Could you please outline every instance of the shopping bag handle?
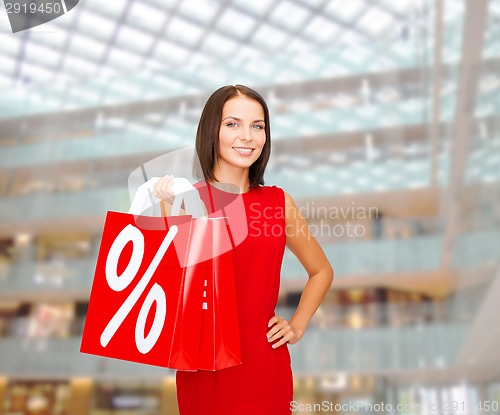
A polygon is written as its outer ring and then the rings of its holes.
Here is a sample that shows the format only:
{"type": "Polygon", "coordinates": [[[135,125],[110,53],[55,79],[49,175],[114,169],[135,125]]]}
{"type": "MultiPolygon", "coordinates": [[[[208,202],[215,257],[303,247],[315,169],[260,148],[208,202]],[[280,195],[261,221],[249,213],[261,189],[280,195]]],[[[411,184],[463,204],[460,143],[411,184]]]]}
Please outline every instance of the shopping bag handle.
{"type": "MultiPolygon", "coordinates": [[[[174,178],[173,190],[174,192],[174,201],[171,213],[173,215],[179,215],[182,202],[184,202],[184,210],[186,214],[191,215],[195,218],[200,218],[206,216],[203,204],[196,188],[185,178],[174,178]]],[[[136,215],[141,215],[147,209],[160,203],[163,200],[153,195],[153,189],[155,184],[161,177],[153,177],[138,188],[128,213],[136,215]]]]}
{"type": "Polygon", "coordinates": [[[171,214],[175,216],[180,215],[180,209],[183,201],[184,203],[184,210],[186,214],[191,215],[195,218],[200,218],[205,216],[204,208],[199,193],[193,185],[185,178],[174,178],[173,190],[174,194],[174,199],[172,207],[171,214]]]}

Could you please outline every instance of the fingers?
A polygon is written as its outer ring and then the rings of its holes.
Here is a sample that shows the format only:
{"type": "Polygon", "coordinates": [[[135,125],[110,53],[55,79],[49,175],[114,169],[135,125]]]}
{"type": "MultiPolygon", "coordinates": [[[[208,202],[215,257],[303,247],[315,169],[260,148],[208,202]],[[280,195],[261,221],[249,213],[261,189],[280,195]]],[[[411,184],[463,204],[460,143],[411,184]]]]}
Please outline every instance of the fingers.
{"type": "Polygon", "coordinates": [[[295,335],[289,323],[283,317],[279,316],[273,316],[269,321],[269,326],[273,324],[275,325],[268,331],[267,336],[270,343],[278,339],[281,339],[276,343],[271,346],[274,348],[278,347],[292,339],[295,335]]]}
{"type": "Polygon", "coordinates": [[[284,335],[278,342],[272,345],[273,348],[276,348],[286,343],[291,341],[294,337],[294,333],[291,331],[290,331],[284,335]]]}
{"type": "Polygon", "coordinates": [[[268,327],[271,327],[273,324],[278,323],[284,321],[285,321],[283,317],[275,315],[270,319],[268,323],[268,327]]]}
{"type": "Polygon", "coordinates": [[[175,196],[173,191],[174,175],[166,175],[158,180],[155,184],[153,188],[153,195],[165,201],[170,204],[173,204],[174,196],[175,196]]]}

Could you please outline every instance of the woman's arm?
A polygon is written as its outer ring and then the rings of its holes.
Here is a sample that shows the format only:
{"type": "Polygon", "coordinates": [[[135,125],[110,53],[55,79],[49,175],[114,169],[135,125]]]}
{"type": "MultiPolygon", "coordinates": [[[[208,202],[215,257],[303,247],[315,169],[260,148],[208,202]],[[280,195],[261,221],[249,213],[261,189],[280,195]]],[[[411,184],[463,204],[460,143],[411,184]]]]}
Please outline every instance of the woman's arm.
{"type": "Polygon", "coordinates": [[[268,338],[270,342],[280,338],[282,339],[272,346],[277,347],[287,342],[291,344],[297,343],[302,337],[310,320],[322,302],[331,286],[334,276],[334,271],[321,247],[309,230],[308,225],[291,196],[285,191],[286,231],[286,245],[304,267],[309,277],[300,299],[298,306],[290,322],[279,316],[273,316],[270,320],[268,326],[277,323],[268,331],[268,338]]]}

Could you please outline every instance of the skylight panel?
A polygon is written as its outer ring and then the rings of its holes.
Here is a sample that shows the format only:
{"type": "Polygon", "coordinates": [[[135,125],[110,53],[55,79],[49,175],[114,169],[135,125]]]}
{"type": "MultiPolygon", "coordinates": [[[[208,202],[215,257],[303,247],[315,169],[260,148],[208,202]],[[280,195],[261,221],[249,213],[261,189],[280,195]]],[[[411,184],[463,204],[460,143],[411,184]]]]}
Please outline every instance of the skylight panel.
{"type": "Polygon", "coordinates": [[[227,83],[227,79],[228,77],[226,71],[225,71],[221,68],[212,68],[208,67],[204,69],[202,69],[199,73],[200,80],[201,79],[205,79],[205,80],[210,82],[210,84],[219,84],[219,85],[227,83]]]}
{"type": "Polygon", "coordinates": [[[415,7],[415,6],[419,3],[414,0],[405,0],[391,1],[385,0],[384,3],[384,7],[401,14],[410,13],[415,7]]]}
{"type": "Polygon", "coordinates": [[[267,49],[275,50],[284,44],[288,37],[286,33],[267,24],[262,24],[255,33],[252,38],[252,44],[263,46],[267,46],[267,49]]]}
{"type": "Polygon", "coordinates": [[[100,14],[104,14],[112,18],[119,18],[121,14],[125,8],[128,0],[114,0],[110,1],[94,0],[85,0],[85,7],[87,7],[94,11],[98,12],[100,14]]]}
{"type": "Polygon", "coordinates": [[[299,3],[301,3],[308,7],[316,8],[317,7],[324,3],[324,0],[295,0],[299,3]]]}
{"type": "Polygon", "coordinates": [[[112,66],[116,67],[122,71],[127,70],[129,71],[139,67],[139,65],[142,61],[142,56],[124,50],[118,47],[114,47],[111,51],[108,56],[107,63],[112,66]]]}
{"type": "Polygon", "coordinates": [[[0,53],[2,53],[2,59],[5,54],[13,57],[17,57],[21,46],[21,38],[16,37],[12,36],[13,37],[9,37],[9,41],[0,42],[0,53]]]}
{"type": "Polygon", "coordinates": [[[286,49],[287,51],[292,52],[302,53],[306,51],[308,51],[315,47],[316,46],[300,38],[295,38],[289,42],[286,49]]]}
{"type": "MultiPolygon", "coordinates": [[[[69,36],[69,32],[61,30],[63,31],[56,31],[56,33],[45,33],[44,35],[40,35],[36,36],[36,42],[50,47],[59,49],[63,48],[66,43],[69,36]]],[[[14,40],[17,40],[21,38],[12,37],[9,41],[4,43],[8,44],[12,44],[14,40]]]]}
{"type": "Polygon", "coordinates": [[[58,18],[51,21],[43,25],[35,27],[29,30],[32,32],[38,30],[42,31],[53,30],[54,28],[58,28],[73,29],[75,21],[77,14],[73,12],[74,13],[67,13],[58,17],[58,18]]]}
{"type": "Polygon", "coordinates": [[[117,38],[117,45],[124,49],[128,49],[142,54],[149,50],[154,41],[153,37],[139,30],[134,29],[127,26],[121,26],[118,33],[117,38]]]}
{"type": "Polygon", "coordinates": [[[344,54],[343,59],[348,62],[359,65],[360,64],[367,60],[367,58],[371,55],[372,51],[358,44],[356,45],[352,45],[348,52],[344,54]]]}
{"type": "Polygon", "coordinates": [[[139,97],[143,90],[143,86],[135,83],[129,79],[125,78],[117,78],[112,81],[109,86],[112,90],[122,95],[130,97],[139,97]]]}
{"type": "Polygon", "coordinates": [[[8,87],[12,84],[12,80],[10,76],[7,76],[3,75],[0,71],[0,86],[4,87],[8,87]]]}
{"type": "Polygon", "coordinates": [[[74,76],[89,76],[94,75],[97,71],[98,67],[96,64],[84,59],[79,58],[71,55],[66,55],[63,62],[64,68],[64,72],[70,73],[74,76]]]}
{"type": "Polygon", "coordinates": [[[269,17],[270,21],[279,25],[285,26],[291,30],[296,30],[300,29],[306,20],[311,14],[307,9],[303,7],[288,1],[281,1],[271,12],[269,17]]]}
{"type": "Polygon", "coordinates": [[[75,53],[81,56],[84,56],[93,60],[98,60],[102,59],[106,49],[106,44],[102,43],[88,37],[76,33],[72,36],[70,50],[75,53]]]}
{"type": "Polygon", "coordinates": [[[177,39],[181,43],[186,44],[190,46],[195,46],[200,40],[204,34],[203,29],[198,25],[196,25],[184,19],[180,18],[176,16],[171,19],[168,26],[165,34],[166,38],[173,39],[177,39]]]}
{"type": "Polygon", "coordinates": [[[296,81],[300,79],[300,77],[297,72],[297,71],[290,68],[284,67],[282,67],[279,71],[277,75],[275,75],[277,79],[281,82],[296,81]]]}
{"type": "MultiPolygon", "coordinates": [[[[0,31],[1,33],[5,32],[9,33],[11,30],[11,29],[8,18],[4,13],[2,17],[0,20],[0,31]]],[[[4,10],[4,6],[2,4],[2,11],[4,10]]]]}
{"type": "Polygon", "coordinates": [[[239,44],[226,37],[224,37],[212,32],[206,38],[203,44],[203,49],[210,53],[216,54],[218,56],[232,56],[236,50],[239,44]]]}
{"type": "Polygon", "coordinates": [[[334,17],[338,17],[347,22],[351,23],[353,19],[361,13],[367,6],[363,1],[359,0],[351,0],[343,2],[336,1],[332,2],[328,2],[324,10],[328,14],[334,17]]]}
{"type": "Polygon", "coordinates": [[[256,26],[256,21],[251,17],[238,11],[233,8],[226,8],[222,15],[218,20],[217,27],[223,31],[228,33],[241,39],[247,37],[252,29],[256,26]]]}
{"type": "Polygon", "coordinates": [[[34,42],[28,42],[25,47],[25,58],[32,63],[37,65],[54,68],[58,63],[59,59],[61,55],[59,52],[49,48],[35,44],[34,42]]]}
{"type": "Polygon", "coordinates": [[[183,0],[178,2],[179,6],[178,11],[181,16],[188,16],[192,19],[204,24],[208,24],[214,19],[215,15],[219,11],[220,5],[219,3],[212,0],[206,0],[202,1],[196,0],[183,0]]]}
{"type": "Polygon", "coordinates": [[[181,63],[187,59],[190,53],[188,49],[180,47],[171,42],[161,41],[157,46],[155,51],[154,56],[164,62],[181,63]]]}
{"type": "Polygon", "coordinates": [[[323,61],[317,55],[310,53],[306,53],[299,55],[295,56],[292,61],[295,67],[299,68],[307,72],[313,73],[317,73],[319,71],[323,61]]]}
{"type": "Polygon", "coordinates": [[[16,59],[13,59],[7,56],[2,56],[2,63],[0,66],[0,73],[13,76],[17,67],[17,63],[16,59]]]}
{"type": "Polygon", "coordinates": [[[79,98],[78,99],[78,101],[82,100],[88,103],[93,103],[97,104],[100,100],[100,94],[99,92],[92,89],[84,88],[74,88],[69,91],[71,99],[79,98]]]}
{"type": "Polygon", "coordinates": [[[254,64],[252,61],[247,65],[244,66],[245,71],[259,79],[265,78],[269,79],[275,73],[276,69],[275,65],[270,62],[266,60],[261,60],[258,64],[254,64]]]}
{"type": "Polygon", "coordinates": [[[30,83],[36,83],[51,80],[54,76],[54,71],[46,69],[38,65],[32,64],[25,61],[22,65],[22,73],[24,78],[28,78],[30,81],[30,83]]]}
{"type": "Polygon", "coordinates": [[[171,8],[176,5],[179,1],[180,0],[146,0],[151,4],[160,8],[163,10],[167,10],[171,8]]]}
{"type": "Polygon", "coordinates": [[[380,34],[390,23],[395,24],[394,20],[391,16],[386,13],[381,11],[373,6],[368,12],[364,13],[360,20],[357,22],[358,28],[370,34],[375,36],[380,34]]]}
{"type": "Polygon", "coordinates": [[[212,58],[199,52],[195,52],[194,54],[192,51],[189,57],[189,63],[190,67],[191,67],[208,64],[212,59],[212,58]]]}
{"type": "Polygon", "coordinates": [[[342,29],[337,25],[329,20],[323,17],[318,15],[306,26],[303,33],[307,35],[311,39],[317,42],[324,43],[331,42],[335,40],[340,33],[342,29]]]}
{"type": "Polygon", "coordinates": [[[274,0],[261,0],[253,2],[250,2],[246,0],[234,0],[234,3],[242,9],[252,15],[263,16],[269,11],[272,5],[277,2],[274,0]]]}
{"type": "Polygon", "coordinates": [[[109,19],[108,19],[84,9],[81,13],[78,24],[79,29],[84,33],[100,39],[104,41],[108,41],[111,37],[114,31],[115,27],[117,23],[109,19]]]}
{"type": "Polygon", "coordinates": [[[143,2],[134,1],[136,2],[133,2],[126,19],[126,23],[130,25],[135,25],[145,30],[150,31],[157,32],[161,27],[166,19],[166,13],[158,8],[148,5],[143,2]]]}
{"type": "Polygon", "coordinates": [[[344,31],[341,37],[341,43],[345,45],[353,45],[358,44],[366,40],[365,39],[365,38],[356,32],[352,30],[348,30],[344,31]]]}

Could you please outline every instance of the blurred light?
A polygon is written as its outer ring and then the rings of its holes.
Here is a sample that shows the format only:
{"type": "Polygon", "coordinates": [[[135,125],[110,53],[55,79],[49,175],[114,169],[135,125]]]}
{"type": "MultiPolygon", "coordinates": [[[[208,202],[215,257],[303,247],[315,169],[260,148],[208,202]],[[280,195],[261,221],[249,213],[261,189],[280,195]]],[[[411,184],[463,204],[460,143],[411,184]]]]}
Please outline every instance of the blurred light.
{"type": "Polygon", "coordinates": [[[373,136],[370,134],[366,134],[364,138],[365,138],[365,156],[367,160],[368,161],[369,161],[373,160],[374,156],[373,145],[373,136]]]}
{"type": "Polygon", "coordinates": [[[359,100],[357,96],[340,93],[342,94],[337,94],[333,99],[332,101],[335,106],[344,108],[348,108],[358,104],[359,100]]]}
{"type": "Polygon", "coordinates": [[[311,183],[315,183],[317,181],[317,177],[314,175],[310,173],[306,173],[303,177],[305,181],[311,183]]]}
{"type": "Polygon", "coordinates": [[[15,235],[16,243],[20,245],[27,245],[31,242],[32,238],[32,234],[26,233],[19,233],[15,235]]]}
{"type": "Polygon", "coordinates": [[[358,390],[362,388],[362,380],[361,376],[357,375],[354,375],[351,379],[351,387],[354,389],[358,389],[358,390]]]}
{"type": "Polygon", "coordinates": [[[291,158],[290,156],[290,161],[295,165],[299,167],[307,167],[311,165],[311,158],[306,156],[292,156],[291,158]]]}
{"type": "Polygon", "coordinates": [[[480,84],[480,88],[482,92],[486,92],[497,91],[500,86],[500,78],[495,75],[491,74],[482,79],[482,80],[480,84]]]}
{"type": "Polygon", "coordinates": [[[401,95],[399,91],[395,88],[386,87],[378,91],[376,94],[377,99],[382,102],[387,103],[393,103],[397,102],[401,100],[401,95]]]}
{"type": "Polygon", "coordinates": [[[486,140],[488,137],[488,129],[486,123],[482,122],[480,122],[479,125],[479,132],[481,139],[486,140]]]}
{"type": "Polygon", "coordinates": [[[305,383],[305,387],[310,390],[314,389],[314,378],[311,376],[307,376],[305,383]]]}
{"type": "Polygon", "coordinates": [[[323,390],[330,391],[335,391],[345,389],[347,385],[347,378],[346,374],[342,373],[340,373],[336,375],[338,376],[332,377],[324,376],[322,379],[321,383],[321,387],[323,390]]]}

